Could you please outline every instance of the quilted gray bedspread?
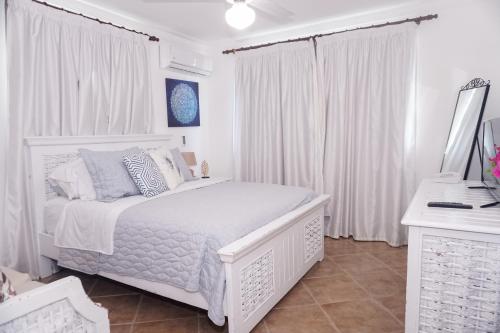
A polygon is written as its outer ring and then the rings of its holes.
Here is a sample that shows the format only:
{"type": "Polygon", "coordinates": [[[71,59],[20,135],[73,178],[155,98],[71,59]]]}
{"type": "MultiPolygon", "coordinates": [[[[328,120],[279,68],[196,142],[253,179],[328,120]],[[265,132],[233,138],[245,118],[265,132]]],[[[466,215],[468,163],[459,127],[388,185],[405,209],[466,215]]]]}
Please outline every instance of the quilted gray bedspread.
{"type": "Polygon", "coordinates": [[[200,292],[206,299],[209,305],[208,316],[216,325],[223,325],[225,320],[223,310],[225,283],[225,274],[224,267],[217,253],[219,249],[300,206],[310,201],[316,196],[314,192],[303,188],[264,184],[225,182],[148,201],[129,208],[120,215],[115,228],[114,239],[114,250],[111,256],[88,251],[61,248],[58,265],[92,274],[107,272],[151,281],[164,283],[193,292],[200,292]]]}

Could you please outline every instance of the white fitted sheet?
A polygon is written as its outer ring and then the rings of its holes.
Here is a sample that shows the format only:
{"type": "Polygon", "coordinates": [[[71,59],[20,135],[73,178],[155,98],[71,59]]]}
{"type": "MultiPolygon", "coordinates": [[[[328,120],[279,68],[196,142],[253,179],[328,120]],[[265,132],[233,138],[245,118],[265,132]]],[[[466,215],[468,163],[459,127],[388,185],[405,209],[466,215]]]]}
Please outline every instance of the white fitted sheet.
{"type": "Polygon", "coordinates": [[[44,232],[51,235],[54,235],[58,222],[61,216],[66,205],[71,201],[67,198],[58,196],[47,201],[44,210],[44,232]]]}

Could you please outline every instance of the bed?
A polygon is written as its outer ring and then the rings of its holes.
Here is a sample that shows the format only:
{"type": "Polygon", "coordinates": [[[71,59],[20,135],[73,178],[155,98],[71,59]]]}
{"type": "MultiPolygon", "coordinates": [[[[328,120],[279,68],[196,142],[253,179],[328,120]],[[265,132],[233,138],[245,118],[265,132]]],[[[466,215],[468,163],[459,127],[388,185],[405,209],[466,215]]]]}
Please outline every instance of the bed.
{"type": "MultiPolygon", "coordinates": [[[[296,202],[290,206],[286,200],[278,200],[262,210],[267,212],[267,220],[253,218],[252,213],[243,211],[244,205],[239,205],[244,193],[259,193],[258,185],[232,185],[222,179],[213,179],[209,185],[199,185],[183,193],[173,195],[160,204],[158,199],[138,204],[137,209],[142,208],[142,215],[158,210],[166,203],[178,200],[183,196],[218,197],[228,193],[228,206],[224,209],[218,208],[216,200],[211,203],[217,211],[213,221],[222,216],[227,220],[231,217],[236,221],[251,220],[253,229],[231,228],[231,223],[226,226],[228,236],[222,239],[220,249],[216,241],[211,247],[217,247],[216,260],[223,268],[222,286],[214,299],[219,298],[220,313],[215,313],[213,300],[208,299],[202,288],[188,287],[178,283],[168,283],[158,277],[167,271],[147,276],[129,274],[112,269],[105,265],[92,265],[90,272],[194,306],[209,310],[209,314],[216,323],[220,316],[228,316],[229,332],[249,332],[316,262],[323,259],[323,210],[329,196],[321,195],[308,198],[302,202],[300,196],[295,197],[296,202]],[[229,200],[236,193],[236,199],[229,200]]],[[[38,252],[40,276],[45,277],[57,270],[56,262],[67,263],[67,259],[81,254],[55,245],[56,240],[54,223],[47,223],[51,216],[56,216],[67,203],[53,201],[54,195],[47,181],[47,176],[56,166],[76,158],[78,148],[97,150],[116,150],[137,146],[147,149],[163,146],[175,147],[180,145],[180,139],[167,135],[143,135],[139,136],[71,137],[46,137],[26,138],[30,200],[32,228],[35,234],[35,247],[38,252]]],[[[284,194],[270,189],[268,195],[281,198],[284,194]]],[[[168,215],[184,216],[171,208],[168,215]]],[[[133,220],[133,212],[130,208],[122,213],[131,212],[129,218],[133,220]]],[[[92,262],[92,258],[82,256],[85,262],[92,262]]],[[[186,200],[171,204],[173,208],[186,200]]],[[[200,216],[190,216],[193,222],[200,216]]],[[[256,201],[254,205],[263,205],[256,201]]],[[[185,217],[190,217],[187,211],[185,217]]]]}

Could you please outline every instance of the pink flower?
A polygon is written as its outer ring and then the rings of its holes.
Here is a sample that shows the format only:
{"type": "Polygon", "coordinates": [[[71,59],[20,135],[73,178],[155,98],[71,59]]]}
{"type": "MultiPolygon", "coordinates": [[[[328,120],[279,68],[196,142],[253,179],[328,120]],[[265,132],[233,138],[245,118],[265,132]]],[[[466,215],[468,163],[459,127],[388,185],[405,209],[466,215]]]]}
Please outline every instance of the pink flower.
{"type": "Polygon", "coordinates": [[[492,173],[495,177],[500,178],[500,166],[497,165],[496,167],[492,169],[492,173]]]}
{"type": "Polygon", "coordinates": [[[492,162],[495,166],[496,165],[500,164],[500,147],[495,147],[498,152],[496,156],[489,159],[491,163],[492,162]]]}
{"type": "Polygon", "coordinates": [[[490,162],[492,167],[491,170],[491,174],[497,178],[500,178],[500,147],[495,147],[498,153],[497,154],[495,157],[489,159],[490,162]]]}

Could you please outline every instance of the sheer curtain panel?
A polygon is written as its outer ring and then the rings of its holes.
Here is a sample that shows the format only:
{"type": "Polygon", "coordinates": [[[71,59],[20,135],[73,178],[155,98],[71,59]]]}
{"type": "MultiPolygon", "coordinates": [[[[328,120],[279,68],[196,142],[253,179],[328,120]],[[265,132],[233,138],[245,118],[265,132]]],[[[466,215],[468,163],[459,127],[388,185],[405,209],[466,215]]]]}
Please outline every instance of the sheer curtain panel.
{"type": "Polygon", "coordinates": [[[8,112],[10,132],[8,136],[6,197],[0,235],[2,250],[1,264],[15,267],[37,277],[38,271],[34,259],[38,252],[33,247],[31,225],[27,212],[26,181],[24,172],[23,139],[27,136],[47,136],[150,133],[152,124],[152,110],[150,64],[147,40],[141,36],[36,4],[28,0],[17,0],[8,2],[7,17],[7,36],[9,92],[9,107],[8,112]]]}
{"type": "MultiPolygon", "coordinates": [[[[6,33],[5,28],[6,24],[5,15],[5,0],[0,0],[0,218],[1,214],[4,210],[5,197],[6,165],[7,158],[6,157],[8,130],[7,103],[7,75],[6,56],[7,58],[6,49],[6,33]]],[[[6,256],[8,252],[6,244],[0,239],[0,259],[6,256]]],[[[0,220],[0,228],[2,227],[2,223],[0,220]]]]}
{"type": "Polygon", "coordinates": [[[314,47],[312,42],[303,42],[293,44],[279,45],[242,54],[236,61],[236,111],[235,124],[236,178],[246,181],[271,183],[309,187],[321,191],[322,187],[321,162],[322,151],[321,128],[323,113],[319,106],[317,73],[314,47]]]}
{"type": "Polygon", "coordinates": [[[324,192],[333,196],[327,210],[326,234],[335,238],[352,236],[357,240],[374,240],[385,241],[394,247],[407,243],[407,230],[399,223],[415,189],[415,38],[416,28],[412,25],[367,30],[336,35],[318,39],[318,66],[323,83],[326,108],[326,130],[324,164],[324,192]]]}

